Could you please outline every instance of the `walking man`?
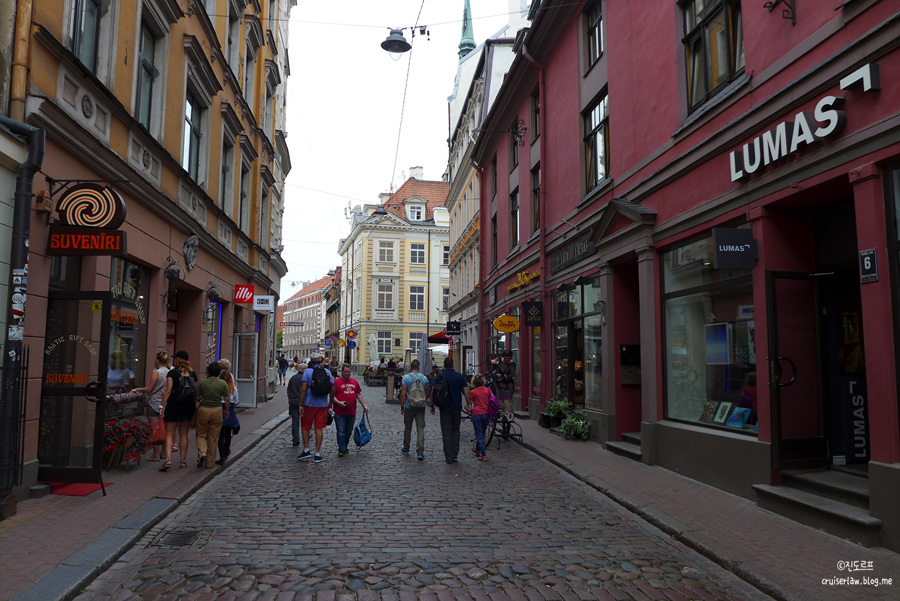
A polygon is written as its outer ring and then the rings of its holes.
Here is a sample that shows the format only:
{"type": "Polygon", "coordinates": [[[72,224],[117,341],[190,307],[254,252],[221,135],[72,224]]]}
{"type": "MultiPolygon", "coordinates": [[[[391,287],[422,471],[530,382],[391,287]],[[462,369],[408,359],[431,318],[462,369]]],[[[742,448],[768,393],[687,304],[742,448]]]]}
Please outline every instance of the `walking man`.
{"type": "Polygon", "coordinates": [[[327,423],[327,414],[330,403],[329,399],[334,386],[334,379],[329,370],[325,369],[321,355],[315,354],[310,359],[310,366],[303,373],[301,382],[300,395],[301,403],[300,408],[301,426],[304,450],[297,458],[302,459],[309,459],[313,457],[310,452],[309,443],[311,430],[315,429],[315,449],[314,462],[322,462],[321,449],[323,438],[323,431],[327,423]]]}
{"type": "Polygon", "coordinates": [[[415,420],[417,432],[417,444],[416,451],[418,460],[424,460],[425,410],[428,397],[427,393],[428,381],[426,377],[419,373],[420,363],[418,359],[411,361],[410,366],[411,371],[403,377],[400,394],[401,412],[404,418],[404,440],[401,452],[409,455],[410,449],[412,424],[415,420]]]}
{"type": "Polygon", "coordinates": [[[278,356],[278,363],[279,385],[285,385],[286,381],[286,373],[288,366],[288,360],[285,358],[283,353],[278,356]]]}
{"type": "Polygon", "coordinates": [[[466,406],[469,404],[468,388],[464,375],[454,369],[454,363],[452,358],[448,356],[444,361],[444,369],[435,383],[433,390],[433,396],[440,390],[449,397],[449,404],[438,402],[437,398],[432,398],[432,413],[434,413],[434,407],[436,403],[440,410],[440,420],[445,458],[447,463],[457,463],[460,445],[460,430],[462,410],[462,398],[466,398],[466,406]]]}
{"type": "Polygon", "coordinates": [[[494,373],[493,377],[497,390],[497,397],[499,402],[501,419],[503,423],[503,435],[504,439],[508,436],[510,427],[508,422],[512,419],[512,399],[515,389],[516,363],[512,362],[512,351],[506,349],[502,354],[502,360],[494,365],[494,373]]]}
{"type": "Polygon", "coordinates": [[[364,401],[361,387],[356,379],[351,378],[351,365],[344,363],[341,368],[341,375],[334,380],[334,388],[331,394],[331,403],[333,407],[335,424],[337,432],[338,456],[342,457],[348,453],[348,447],[354,427],[356,412],[356,405],[358,401],[367,414],[368,408],[364,401]]]}
{"type": "Polygon", "coordinates": [[[305,370],[300,370],[291,377],[287,386],[287,390],[289,405],[289,414],[291,419],[292,446],[299,446],[300,442],[300,416],[302,379],[305,370]]]}

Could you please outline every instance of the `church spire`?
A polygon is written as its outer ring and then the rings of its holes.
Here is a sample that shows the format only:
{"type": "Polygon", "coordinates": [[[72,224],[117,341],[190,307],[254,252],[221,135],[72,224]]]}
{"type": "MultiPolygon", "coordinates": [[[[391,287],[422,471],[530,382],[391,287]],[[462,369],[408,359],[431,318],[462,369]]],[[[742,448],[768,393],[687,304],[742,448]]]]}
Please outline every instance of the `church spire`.
{"type": "Polygon", "coordinates": [[[474,50],[476,46],[474,41],[472,25],[471,12],[469,0],[465,0],[464,5],[463,26],[461,40],[459,46],[459,57],[461,59],[474,50]]]}

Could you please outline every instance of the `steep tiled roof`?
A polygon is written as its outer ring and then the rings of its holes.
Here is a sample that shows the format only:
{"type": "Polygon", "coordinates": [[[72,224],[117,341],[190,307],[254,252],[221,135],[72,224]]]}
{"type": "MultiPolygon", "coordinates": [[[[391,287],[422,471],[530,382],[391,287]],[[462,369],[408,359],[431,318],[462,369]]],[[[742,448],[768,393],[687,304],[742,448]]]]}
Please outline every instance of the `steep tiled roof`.
{"type": "Polygon", "coordinates": [[[331,283],[332,276],[326,276],[310,284],[288,298],[286,302],[298,299],[318,290],[322,289],[331,283]]]}
{"type": "Polygon", "coordinates": [[[450,183],[442,181],[429,181],[410,178],[384,203],[385,209],[390,213],[406,221],[406,216],[403,202],[410,197],[420,197],[426,201],[426,209],[425,220],[433,220],[433,209],[444,205],[449,191],[450,183]]]}

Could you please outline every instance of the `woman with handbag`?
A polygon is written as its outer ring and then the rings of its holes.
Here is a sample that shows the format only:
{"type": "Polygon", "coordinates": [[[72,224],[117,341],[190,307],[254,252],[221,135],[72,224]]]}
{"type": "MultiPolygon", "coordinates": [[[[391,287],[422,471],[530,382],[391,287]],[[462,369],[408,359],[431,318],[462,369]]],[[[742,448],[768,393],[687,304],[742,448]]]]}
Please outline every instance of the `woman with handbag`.
{"type": "Polygon", "coordinates": [[[198,394],[200,401],[197,408],[196,431],[196,439],[198,451],[197,468],[212,468],[215,463],[215,456],[218,445],[218,441],[223,421],[222,399],[224,399],[224,406],[225,412],[229,412],[231,407],[229,386],[219,377],[222,372],[221,365],[216,361],[207,366],[207,377],[198,383],[198,394]]]}
{"type": "Polygon", "coordinates": [[[160,406],[160,415],[165,422],[166,429],[165,460],[159,471],[166,472],[171,466],[171,458],[177,429],[180,440],[179,446],[181,459],[180,467],[186,468],[187,464],[184,460],[188,445],[188,431],[190,423],[196,410],[196,389],[197,375],[192,369],[187,351],[181,350],[174,354],[173,367],[166,376],[166,386],[160,406]]]}
{"type": "MultiPolygon", "coordinates": [[[[160,407],[166,386],[166,377],[169,370],[167,366],[169,359],[168,354],[164,351],[160,351],[156,356],[154,369],[146,386],[141,388],[137,388],[133,391],[143,393],[147,395],[144,403],[147,408],[147,418],[154,432],[160,427],[160,407]]],[[[162,445],[153,444],[151,456],[147,457],[147,461],[155,462],[161,460],[162,445]]]]}
{"type": "Polygon", "coordinates": [[[225,405],[225,398],[222,398],[223,424],[219,435],[218,442],[219,459],[215,464],[224,465],[230,453],[231,438],[239,432],[240,426],[236,413],[235,406],[239,404],[238,393],[232,372],[226,370],[221,372],[220,379],[225,382],[229,390],[230,402],[230,410],[225,405]]]}

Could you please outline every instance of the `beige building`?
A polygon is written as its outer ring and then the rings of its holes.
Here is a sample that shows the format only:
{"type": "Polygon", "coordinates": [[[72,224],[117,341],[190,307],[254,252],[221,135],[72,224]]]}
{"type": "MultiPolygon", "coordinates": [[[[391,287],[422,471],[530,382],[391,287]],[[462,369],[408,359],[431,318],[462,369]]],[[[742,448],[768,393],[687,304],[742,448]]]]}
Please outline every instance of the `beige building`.
{"type": "Polygon", "coordinates": [[[8,115],[47,133],[41,169],[32,184],[47,200],[30,212],[27,264],[27,310],[22,302],[23,343],[30,351],[25,437],[17,469],[23,474],[19,495],[38,481],[97,481],[103,456],[104,419],[142,414],[141,399],[130,390],[146,384],[157,351],[185,349],[198,373],[209,362],[226,357],[233,361],[243,407],[266,399],[274,379],[274,302],[287,267],[280,256],[283,179],[291,166],[283,131],[287,57],[287,21],[294,0],[103,0],[43,0],[16,2],[16,39],[0,39],[0,48],[12,48],[8,115]],[[87,181],[111,191],[90,200],[102,209],[122,203],[113,236],[125,235],[119,252],[51,253],[48,247],[62,219],[89,221],[96,206],[83,202],[83,193],[62,211],[61,200],[87,181]],[[257,302],[236,292],[235,285],[252,286],[257,302]]]}
{"type": "Polygon", "coordinates": [[[342,335],[346,339],[349,330],[354,330],[356,347],[349,352],[349,359],[356,369],[378,362],[380,357],[402,358],[408,348],[415,354],[424,334],[435,334],[445,328],[450,302],[449,275],[449,218],[444,204],[449,187],[447,182],[422,180],[422,167],[413,167],[409,178],[394,194],[382,194],[382,204],[358,206],[352,210],[350,235],[340,243],[339,252],[342,258],[341,307],[342,335]]]}

